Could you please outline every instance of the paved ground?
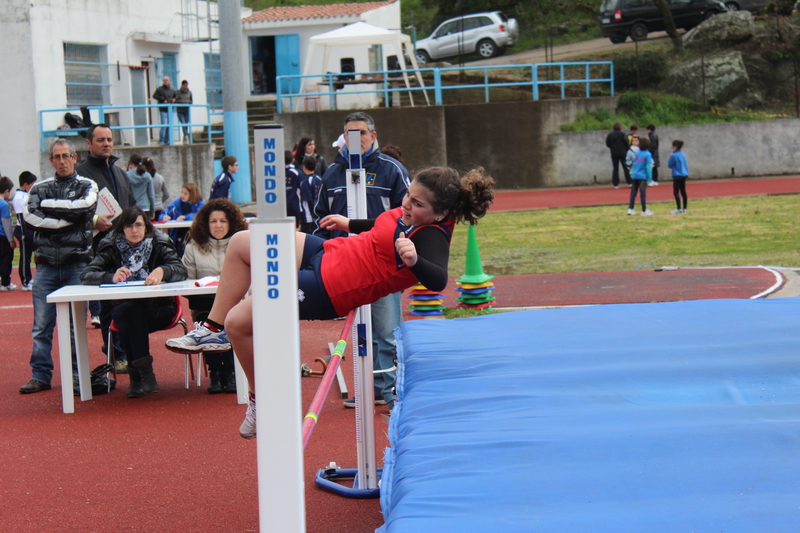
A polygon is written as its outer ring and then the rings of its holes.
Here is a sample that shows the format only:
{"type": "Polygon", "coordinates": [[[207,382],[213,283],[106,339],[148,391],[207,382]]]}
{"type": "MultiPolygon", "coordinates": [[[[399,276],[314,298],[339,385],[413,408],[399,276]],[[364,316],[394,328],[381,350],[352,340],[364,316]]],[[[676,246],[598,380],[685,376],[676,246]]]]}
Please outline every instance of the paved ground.
{"type": "MultiPolygon", "coordinates": [[[[24,397],[17,389],[29,379],[32,312],[30,292],[0,293],[0,322],[3,326],[0,362],[5,370],[0,375],[0,531],[29,532],[141,532],[184,531],[216,533],[222,531],[257,532],[258,522],[255,442],[243,440],[235,433],[245,411],[231,395],[207,395],[204,388],[183,389],[183,359],[163,349],[163,341],[175,332],[155,333],[151,342],[161,393],[133,401],[123,397],[128,377],[120,377],[120,390],[78,404],[74,415],[61,414],[59,379],[54,380],[54,390],[24,397]]],[[[755,296],[776,287],[775,273],[759,267],[528,276],[500,276],[495,279],[498,306],[574,305],[623,301],[656,301],[716,297],[742,298],[755,296]]],[[[354,412],[341,408],[341,399],[332,391],[305,455],[307,518],[307,531],[317,533],[369,532],[382,524],[378,500],[348,500],[317,489],[312,482],[315,471],[333,461],[344,467],[356,466],[354,412]]],[[[494,209],[546,208],[561,205],[598,205],[602,203],[624,203],[627,191],[598,186],[553,190],[499,192],[494,209]]],[[[709,195],[800,193],[800,177],[770,179],[716,181],[691,183],[692,197],[698,198],[703,187],[709,187],[709,195]]],[[[314,358],[324,356],[327,343],[339,337],[341,321],[301,322],[301,358],[313,366],[314,358]]],[[[787,281],[773,296],[798,296],[800,286],[795,269],[782,268],[787,281]]],[[[261,391],[258,410],[281,409],[285,400],[279,391],[261,391]]],[[[376,445],[379,450],[386,446],[385,408],[375,408],[376,445]]],[[[89,331],[91,365],[101,364],[99,331],[89,331]]],[[[303,379],[304,408],[308,405],[320,379],[313,377],[303,379]]],[[[346,358],[343,371],[352,391],[352,367],[346,358]]],[[[281,491],[280,479],[268,479],[269,488],[281,491]]],[[[263,430],[260,438],[281,438],[263,430]]],[[[449,302],[457,296],[450,291],[449,302]]]]}

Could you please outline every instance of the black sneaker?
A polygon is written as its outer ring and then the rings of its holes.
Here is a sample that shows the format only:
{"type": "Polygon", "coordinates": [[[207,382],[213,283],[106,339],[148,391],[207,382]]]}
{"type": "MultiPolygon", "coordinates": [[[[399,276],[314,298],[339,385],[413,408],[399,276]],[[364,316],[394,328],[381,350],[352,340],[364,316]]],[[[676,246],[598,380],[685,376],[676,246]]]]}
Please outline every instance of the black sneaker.
{"type": "Polygon", "coordinates": [[[51,384],[42,382],[36,379],[31,379],[28,383],[22,386],[19,391],[22,394],[28,394],[35,393],[51,389],[51,384]]]}

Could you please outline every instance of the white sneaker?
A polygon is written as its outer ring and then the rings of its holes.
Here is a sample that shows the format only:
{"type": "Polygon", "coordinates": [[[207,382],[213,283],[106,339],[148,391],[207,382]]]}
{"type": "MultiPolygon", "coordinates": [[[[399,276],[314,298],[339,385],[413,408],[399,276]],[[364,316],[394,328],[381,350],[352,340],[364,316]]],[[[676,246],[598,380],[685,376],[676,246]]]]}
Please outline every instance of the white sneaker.
{"type": "Polygon", "coordinates": [[[659,182],[655,181],[653,181],[649,184],[652,186],[658,186],[659,184],[659,182]]]}
{"type": "Polygon", "coordinates": [[[101,326],[101,321],[99,316],[92,316],[91,319],[91,325],[96,328],[100,328],[101,326]]]}
{"type": "Polygon", "coordinates": [[[682,208],[681,213],[687,213],[688,211],[688,209],[683,209],[682,208]]]}
{"type": "Polygon", "coordinates": [[[251,439],[256,437],[256,410],[255,397],[252,395],[248,395],[248,405],[245,419],[241,425],[239,430],[240,436],[246,439],[251,439]]]}
{"type": "Polygon", "coordinates": [[[628,209],[627,211],[627,215],[635,215],[636,213],[637,212],[633,209],[628,209]]]}
{"type": "Polygon", "coordinates": [[[188,352],[225,352],[232,348],[225,331],[214,332],[204,326],[199,322],[195,323],[196,329],[181,337],[167,340],[165,344],[169,350],[181,353],[188,352]]]}
{"type": "Polygon", "coordinates": [[[675,215],[683,213],[684,212],[680,209],[676,209],[672,211],[671,210],[671,214],[675,215]]]}
{"type": "Polygon", "coordinates": [[[648,209],[641,213],[642,216],[652,216],[654,213],[648,209]]]}
{"type": "Polygon", "coordinates": [[[4,286],[0,286],[0,291],[4,292],[7,291],[13,291],[18,289],[18,286],[12,283],[8,285],[4,286]]]}
{"type": "Polygon", "coordinates": [[[21,286],[21,290],[24,291],[31,291],[32,289],[31,285],[29,284],[24,284],[21,286]]]}

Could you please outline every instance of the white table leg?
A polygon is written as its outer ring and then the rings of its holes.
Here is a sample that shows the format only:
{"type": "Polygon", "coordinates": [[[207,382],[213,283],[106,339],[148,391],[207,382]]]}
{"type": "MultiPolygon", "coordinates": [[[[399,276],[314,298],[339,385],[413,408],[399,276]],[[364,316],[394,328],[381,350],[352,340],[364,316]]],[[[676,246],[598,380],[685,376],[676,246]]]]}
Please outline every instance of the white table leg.
{"type": "Polygon", "coordinates": [[[82,301],[77,302],[72,302],[72,310],[74,323],[77,363],[82,401],[92,400],[91,381],[89,364],[88,345],[85,325],[86,309],[86,304],[82,301]]]}
{"type": "Polygon", "coordinates": [[[70,341],[70,304],[66,302],[56,304],[57,314],[57,328],[59,352],[59,361],[62,389],[62,405],[64,414],[74,413],[74,404],[72,380],[71,354],[70,341]]]}
{"type": "Polygon", "coordinates": [[[249,387],[248,382],[242,367],[237,357],[234,357],[235,369],[235,377],[237,388],[237,398],[238,404],[247,404],[248,400],[248,393],[249,387]]]}

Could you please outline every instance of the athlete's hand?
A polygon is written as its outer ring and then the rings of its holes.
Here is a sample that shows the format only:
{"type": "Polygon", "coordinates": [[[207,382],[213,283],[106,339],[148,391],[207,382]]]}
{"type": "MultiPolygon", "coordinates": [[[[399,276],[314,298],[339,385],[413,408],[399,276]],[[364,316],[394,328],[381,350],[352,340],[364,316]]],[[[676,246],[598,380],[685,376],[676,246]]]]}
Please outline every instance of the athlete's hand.
{"type": "Polygon", "coordinates": [[[321,229],[332,230],[341,230],[349,233],[349,227],[350,219],[341,215],[333,214],[324,217],[320,220],[319,225],[321,229]]]}
{"type": "Polygon", "coordinates": [[[401,259],[407,267],[412,267],[417,263],[418,257],[414,243],[410,239],[406,238],[405,233],[402,233],[400,238],[399,236],[395,243],[396,250],[401,259]]]}

